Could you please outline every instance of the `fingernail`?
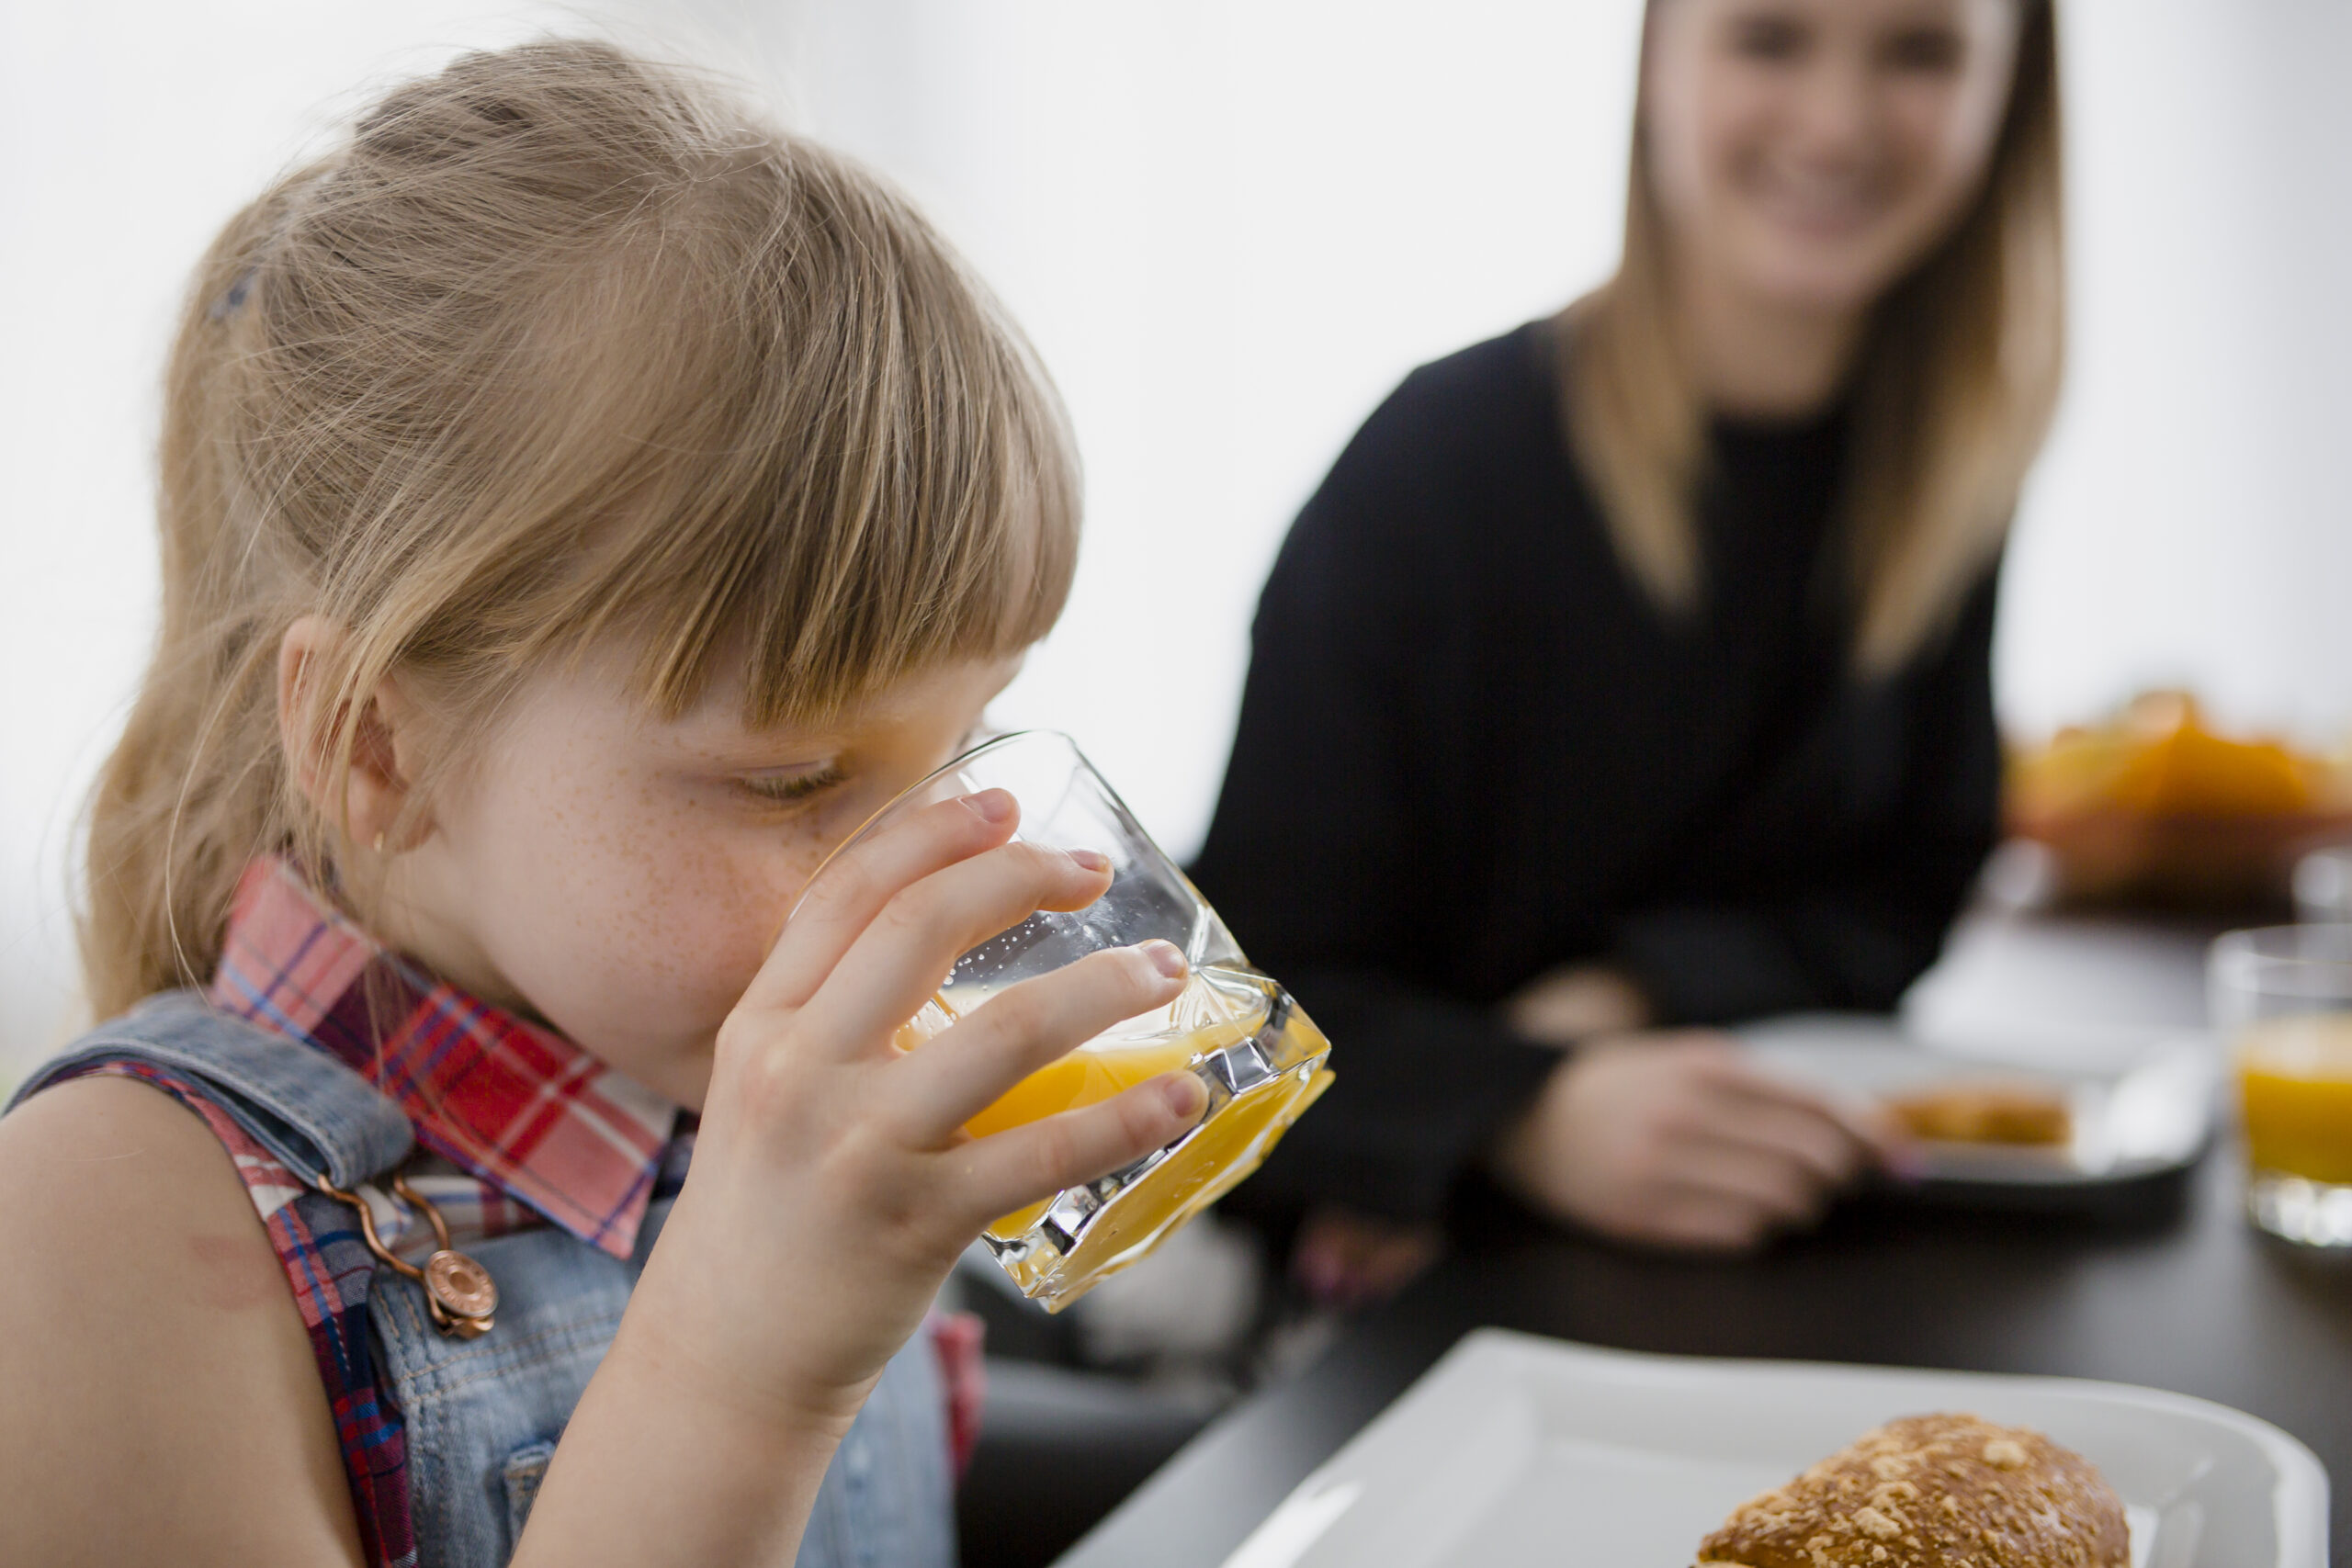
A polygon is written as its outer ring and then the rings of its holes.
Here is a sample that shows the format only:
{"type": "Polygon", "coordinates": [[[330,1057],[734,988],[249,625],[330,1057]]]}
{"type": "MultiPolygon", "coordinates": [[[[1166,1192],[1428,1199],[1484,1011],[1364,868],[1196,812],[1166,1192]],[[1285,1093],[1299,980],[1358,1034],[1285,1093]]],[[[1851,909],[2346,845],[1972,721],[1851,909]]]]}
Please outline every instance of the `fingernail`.
{"type": "Polygon", "coordinates": [[[1139,944],[1138,949],[1163,976],[1173,979],[1185,975],[1187,965],[1184,953],[1172,943],[1163,940],[1155,939],[1139,944]]]}
{"type": "Polygon", "coordinates": [[[1017,802],[1008,790],[992,788],[964,797],[964,804],[985,820],[992,824],[1000,824],[1012,819],[1017,811],[1017,802]]]}
{"type": "Polygon", "coordinates": [[[1207,1095],[1206,1087],[1190,1072],[1170,1075],[1163,1081],[1161,1091],[1164,1100],[1172,1113],[1188,1122],[1197,1118],[1205,1106],[1207,1095]]]}
{"type": "Polygon", "coordinates": [[[1111,870],[1111,863],[1107,856],[1096,851],[1085,849],[1073,849],[1066,852],[1076,863],[1091,872],[1100,873],[1111,870]]]}
{"type": "Polygon", "coordinates": [[[1887,1172],[1897,1183],[1905,1186],[1917,1186],[1926,1179],[1929,1171],[1924,1155],[1914,1149],[1897,1149],[1890,1153],[1883,1165],[1887,1172]]]}

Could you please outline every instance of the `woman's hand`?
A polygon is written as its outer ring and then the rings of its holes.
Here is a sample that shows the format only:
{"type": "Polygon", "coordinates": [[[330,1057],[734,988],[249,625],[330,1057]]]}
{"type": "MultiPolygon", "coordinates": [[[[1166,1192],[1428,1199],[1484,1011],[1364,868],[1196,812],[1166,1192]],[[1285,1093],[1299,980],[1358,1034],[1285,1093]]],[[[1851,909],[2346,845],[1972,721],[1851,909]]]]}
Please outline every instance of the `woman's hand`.
{"type": "Polygon", "coordinates": [[[1505,1183],[1544,1212],[1620,1239],[1674,1247],[1728,1250],[1754,1247],[1777,1230],[1812,1224],[1835,1192],[1867,1168],[1901,1160],[1900,1135],[1893,1128],[1757,1070],[1727,1038],[1710,1032],[1690,1031],[1626,1036],[1582,1049],[1550,1077],[1533,1107],[1496,1142],[1490,1163],[1505,1183]]]}
{"type": "Polygon", "coordinates": [[[1553,968],[1521,988],[1502,1004],[1503,1020],[1515,1032],[1536,1043],[1566,1048],[1589,1038],[1624,1033],[1648,1027],[1652,1021],[1651,1006],[1636,984],[1622,971],[1604,964],[1578,964],[1553,968]]]}
{"type": "Polygon", "coordinates": [[[1100,953],[1001,992],[911,1053],[893,1042],[961,953],[1041,908],[1079,910],[1108,889],[1107,862],[1010,840],[1018,815],[1012,795],[994,790],[922,809],[830,864],[721,1031],[692,1170],[636,1290],[614,1346],[566,1430],[516,1562],[718,1562],[787,1560],[828,1460],[888,1361],[915,1331],[955,1259],[989,1220],[1162,1147],[1199,1119],[1206,1091],[1191,1074],[1169,1073],[1101,1103],[976,1140],[961,1126],[1022,1078],[1118,1021],[1171,1000],[1182,987],[1183,957],[1165,942],[1100,953]]]}

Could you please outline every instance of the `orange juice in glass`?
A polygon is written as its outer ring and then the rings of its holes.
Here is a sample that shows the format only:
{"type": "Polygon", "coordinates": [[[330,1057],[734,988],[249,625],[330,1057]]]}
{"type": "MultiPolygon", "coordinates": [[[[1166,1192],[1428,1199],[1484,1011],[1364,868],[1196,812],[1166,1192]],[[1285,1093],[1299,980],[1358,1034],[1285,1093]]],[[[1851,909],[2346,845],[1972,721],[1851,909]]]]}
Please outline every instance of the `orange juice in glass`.
{"type": "Polygon", "coordinates": [[[2260,1228],[2305,1246],[2352,1248],[2352,925],[2305,925],[2228,933],[2213,945],[2210,973],[2213,1013],[2232,1046],[2248,1163],[2248,1213],[2260,1228]]]}
{"type": "Polygon", "coordinates": [[[1023,1293],[1057,1312],[1107,1275],[1132,1263],[1256,1168],[1286,1129],[1329,1084],[1328,1041],[1280,986],[1250,964],[1220,919],[1066,736],[1036,730],[1001,737],[980,745],[896,797],[842,847],[860,841],[895,815],[930,802],[1001,786],[1021,804],[1019,839],[1062,849],[1091,849],[1109,858],[1114,880],[1103,897],[1081,911],[1040,911],[962,955],[933,999],[899,1032],[899,1043],[912,1050],[1005,987],[1067,964],[1098,949],[1161,938],[1181,948],[1192,967],[1183,991],[1167,1006],[1126,1021],[1023,1079],[966,1126],[978,1136],[1097,1102],[1170,1069],[1192,1069],[1209,1089],[1208,1111],[1185,1135],[1132,1166],[997,1219],[982,1239],[1023,1293]]]}

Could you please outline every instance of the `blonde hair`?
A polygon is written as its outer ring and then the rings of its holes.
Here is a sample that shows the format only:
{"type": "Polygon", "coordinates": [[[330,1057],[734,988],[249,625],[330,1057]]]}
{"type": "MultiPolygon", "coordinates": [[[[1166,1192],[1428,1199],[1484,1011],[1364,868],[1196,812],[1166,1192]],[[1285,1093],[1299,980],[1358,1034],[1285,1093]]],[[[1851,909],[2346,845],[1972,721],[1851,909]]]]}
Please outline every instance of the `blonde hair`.
{"type": "MultiPolygon", "coordinates": [[[[1854,669],[1864,677],[1892,673],[1943,630],[1967,590],[1996,556],[2024,477],[2045,435],[2060,387],[2064,336],[2059,106],[2054,20],[2051,0],[2018,0],[2024,12],[2011,90],[1981,196],[1942,243],[1876,304],[1852,384],[1854,416],[1842,506],[1855,610],[1854,669]]],[[[1663,224],[1650,181],[1645,81],[1637,93],[1623,257],[1613,279],[1564,311],[1554,331],[1566,440],[1600,499],[1619,558],[1657,604],[1688,611],[1705,588],[1692,506],[1704,478],[1707,412],[1677,333],[1663,224]]]]}
{"type": "MultiPolygon", "coordinates": [[[[763,125],[705,81],[594,41],[550,40],[464,58],[384,97],[333,154],[285,176],[231,221],[198,265],[167,369],[160,495],[164,597],[160,640],[127,728],[97,783],[89,815],[83,954],[90,1000],[103,1017],[155,990],[209,978],[237,878],[256,854],[284,851],[332,880],[344,828],[294,789],[279,739],[275,671],[280,640],[298,615],[324,615],[342,634],[309,673],[317,715],[356,714],[388,673],[415,682],[456,738],[479,733],[533,667],[618,637],[639,650],[632,688],[658,714],[684,712],[722,666],[747,665],[744,720],[754,727],[820,718],[913,671],[1026,647],[1058,616],[1075,562],[1079,480],[1060,405],[1015,326],[905,200],[842,157],[763,125]]],[[[318,761],[326,801],[341,800],[354,726],[330,720],[318,761]]]]}

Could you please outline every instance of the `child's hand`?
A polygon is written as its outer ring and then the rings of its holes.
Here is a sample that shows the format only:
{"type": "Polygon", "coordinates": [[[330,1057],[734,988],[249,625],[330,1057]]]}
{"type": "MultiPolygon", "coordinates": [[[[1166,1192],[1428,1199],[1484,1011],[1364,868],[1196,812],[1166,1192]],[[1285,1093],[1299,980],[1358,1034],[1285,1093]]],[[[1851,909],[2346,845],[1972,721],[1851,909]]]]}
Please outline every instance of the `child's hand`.
{"type": "Polygon", "coordinates": [[[1019,811],[1011,795],[998,789],[920,810],[830,865],[720,1032],[694,1167],[630,1308],[628,1337],[736,1404],[772,1405],[786,1421],[848,1424],[886,1361],[914,1331],[954,1260],[989,1220],[1164,1146],[1201,1115],[1206,1092],[1191,1074],[1170,1073],[1100,1104],[975,1140],[960,1127],[1023,1077],[1120,1021],[1170,1001],[1182,987],[1183,957],[1166,942],[1102,953],[1005,990],[911,1054],[897,1050],[892,1036],[934,992],[958,955],[1040,908],[1081,909],[1108,889],[1107,862],[1009,840],[1019,811]]]}

